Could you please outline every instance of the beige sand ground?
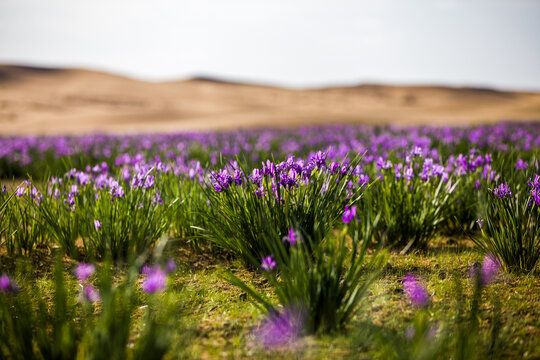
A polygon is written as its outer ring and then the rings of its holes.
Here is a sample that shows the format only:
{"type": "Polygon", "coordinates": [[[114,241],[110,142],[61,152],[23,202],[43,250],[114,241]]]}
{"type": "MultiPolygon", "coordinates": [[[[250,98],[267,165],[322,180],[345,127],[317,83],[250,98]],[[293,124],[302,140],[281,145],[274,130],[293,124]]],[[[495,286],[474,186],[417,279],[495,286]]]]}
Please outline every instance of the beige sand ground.
{"type": "Polygon", "coordinates": [[[84,70],[49,70],[10,66],[0,66],[0,135],[17,134],[77,134],[101,132],[168,132],[172,131],[220,129],[260,126],[290,126],[321,123],[356,122],[379,124],[430,124],[455,125],[497,121],[502,119],[525,120],[540,120],[540,93],[508,92],[483,89],[427,86],[389,86],[367,85],[306,90],[293,90],[273,87],[210,81],[202,79],[175,82],[149,83],[108,74],[84,70]]]}

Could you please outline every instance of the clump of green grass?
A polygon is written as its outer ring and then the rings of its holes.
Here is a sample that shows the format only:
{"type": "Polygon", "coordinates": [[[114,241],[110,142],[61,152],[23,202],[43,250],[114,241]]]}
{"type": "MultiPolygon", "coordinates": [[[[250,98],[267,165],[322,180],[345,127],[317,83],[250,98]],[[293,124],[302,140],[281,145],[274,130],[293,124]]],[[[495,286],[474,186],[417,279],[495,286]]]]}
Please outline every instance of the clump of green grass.
{"type": "MultiPolygon", "coordinates": [[[[358,183],[358,176],[352,173],[360,162],[360,157],[340,163],[326,164],[325,154],[320,152],[306,163],[294,161],[292,156],[287,162],[275,163],[268,161],[261,170],[256,168],[250,176],[246,176],[241,168],[225,169],[212,176],[212,183],[207,190],[208,206],[205,210],[208,228],[207,237],[217,245],[230,251],[250,266],[274,251],[276,246],[293,226],[312,240],[314,246],[333,230],[334,226],[339,220],[346,205],[355,203],[361,196],[363,189],[358,183]]],[[[274,252],[275,257],[282,254],[274,252]]]]}
{"type": "MultiPolygon", "coordinates": [[[[485,253],[492,254],[502,263],[509,272],[516,272],[527,273],[535,271],[540,258],[540,207],[530,193],[521,184],[516,186],[513,190],[506,184],[501,184],[488,194],[484,217],[478,222],[481,229],[481,237],[472,237],[475,244],[485,253]]],[[[537,175],[536,183],[530,182],[534,192],[535,187],[540,188],[540,179],[537,175]]]]}

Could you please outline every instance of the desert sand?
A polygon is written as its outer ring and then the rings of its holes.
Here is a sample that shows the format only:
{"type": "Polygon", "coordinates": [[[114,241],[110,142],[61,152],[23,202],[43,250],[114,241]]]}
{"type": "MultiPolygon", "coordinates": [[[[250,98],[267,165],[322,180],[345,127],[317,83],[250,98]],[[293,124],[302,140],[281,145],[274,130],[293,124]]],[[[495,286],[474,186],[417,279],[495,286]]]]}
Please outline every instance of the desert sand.
{"type": "Polygon", "coordinates": [[[416,124],[439,125],[461,125],[494,122],[502,120],[540,120],[540,93],[517,92],[475,88],[457,88],[438,86],[398,86],[366,84],[355,86],[298,90],[197,78],[183,81],[154,83],[141,81],[105,73],[79,69],[49,69],[3,65],[0,69],[0,135],[22,135],[167,132],[194,130],[232,129],[254,127],[295,126],[314,124],[351,123],[410,125],[416,124]]]}

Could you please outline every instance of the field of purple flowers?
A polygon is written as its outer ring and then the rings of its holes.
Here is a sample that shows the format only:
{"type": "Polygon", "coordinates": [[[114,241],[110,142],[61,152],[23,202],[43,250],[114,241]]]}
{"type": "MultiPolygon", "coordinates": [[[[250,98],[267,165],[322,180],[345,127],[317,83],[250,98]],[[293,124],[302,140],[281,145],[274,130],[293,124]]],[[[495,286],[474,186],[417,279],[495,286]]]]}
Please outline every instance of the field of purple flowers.
{"type": "Polygon", "coordinates": [[[540,123],[505,123],[471,128],[336,126],[154,135],[0,138],[0,225],[0,358],[134,358],[304,356],[321,359],[330,356],[394,359],[540,358],[540,314],[538,309],[540,289],[537,266],[540,255],[540,123]],[[233,322],[224,344],[207,344],[233,322]],[[228,319],[225,326],[216,316],[216,311],[228,319]],[[523,302],[526,295],[524,306],[510,311],[513,304],[523,302]],[[209,326],[200,326],[209,317],[216,321],[209,326]]]}

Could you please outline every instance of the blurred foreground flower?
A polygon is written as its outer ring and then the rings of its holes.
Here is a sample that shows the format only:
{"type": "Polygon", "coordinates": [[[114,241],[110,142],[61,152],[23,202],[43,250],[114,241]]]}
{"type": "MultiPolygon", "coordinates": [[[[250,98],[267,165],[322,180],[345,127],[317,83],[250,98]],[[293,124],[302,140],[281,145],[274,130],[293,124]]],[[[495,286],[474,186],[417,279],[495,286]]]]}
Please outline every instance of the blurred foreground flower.
{"type": "Polygon", "coordinates": [[[300,335],[306,319],[305,312],[300,309],[302,308],[292,307],[283,310],[282,312],[269,315],[268,317],[255,332],[255,335],[259,343],[268,348],[280,347],[286,345],[292,345],[300,335]]]}
{"type": "Polygon", "coordinates": [[[166,275],[165,271],[160,268],[157,264],[156,266],[149,268],[143,268],[143,274],[146,270],[147,275],[143,282],[142,287],[143,291],[150,294],[162,291],[165,287],[166,283],[166,275]]]}
{"type": "Polygon", "coordinates": [[[82,294],[82,300],[86,302],[94,303],[99,301],[100,300],[100,296],[98,291],[91,285],[86,285],[83,287],[82,294]]]}
{"type": "Polygon", "coordinates": [[[80,263],[75,267],[74,272],[76,276],[81,282],[85,282],[95,271],[95,266],[92,264],[82,263],[80,263]]]}
{"type": "Polygon", "coordinates": [[[469,275],[474,281],[478,281],[480,285],[485,286],[495,280],[501,268],[501,262],[493,255],[488,253],[485,257],[481,266],[479,263],[474,263],[469,271],[469,275]]]}
{"type": "Polygon", "coordinates": [[[175,269],[177,268],[176,263],[174,260],[175,259],[169,259],[165,264],[164,269],[167,274],[170,274],[177,270],[175,269]]]}
{"type": "Polygon", "coordinates": [[[14,294],[18,292],[19,288],[16,282],[10,278],[7,274],[3,274],[0,278],[0,291],[7,293],[11,293],[14,294]]]}
{"type": "Polygon", "coordinates": [[[426,288],[420,283],[414,275],[409,273],[404,277],[403,281],[403,285],[404,291],[407,296],[413,305],[420,307],[424,307],[429,304],[430,298],[426,288]]]}
{"type": "Polygon", "coordinates": [[[494,256],[490,254],[487,254],[484,259],[481,270],[481,281],[484,286],[491,282],[496,278],[499,271],[501,267],[499,260],[494,256]]]}

